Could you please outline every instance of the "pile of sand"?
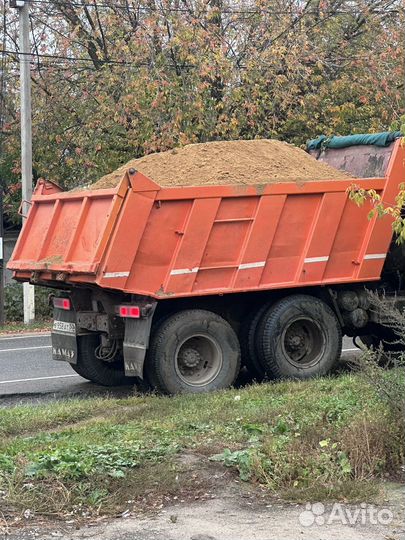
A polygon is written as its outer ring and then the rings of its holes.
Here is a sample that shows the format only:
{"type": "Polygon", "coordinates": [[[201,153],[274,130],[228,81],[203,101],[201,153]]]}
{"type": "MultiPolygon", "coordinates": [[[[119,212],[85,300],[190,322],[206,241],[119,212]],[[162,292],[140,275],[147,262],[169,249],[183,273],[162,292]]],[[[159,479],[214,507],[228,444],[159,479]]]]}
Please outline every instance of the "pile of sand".
{"type": "Polygon", "coordinates": [[[151,154],[130,161],[115,171],[103,177],[90,187],[95,189],[115,187],[129,168],[134,168],[164,187],[182,186],[240,184],[260,184],[297,181],[298,182],[345,179],[349,178],[348,174],[316,160],[304,151],[292,145],[275,140],[248,140],[213,142],[188,145],[182,148],[160,153],[151,154]]]}

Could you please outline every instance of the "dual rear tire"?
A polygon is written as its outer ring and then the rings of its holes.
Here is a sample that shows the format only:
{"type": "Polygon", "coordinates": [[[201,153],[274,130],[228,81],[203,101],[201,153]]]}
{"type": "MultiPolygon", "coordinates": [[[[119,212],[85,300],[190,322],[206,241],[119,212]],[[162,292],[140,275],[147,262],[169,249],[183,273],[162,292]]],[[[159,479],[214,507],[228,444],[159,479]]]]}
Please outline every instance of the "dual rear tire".
{"type": "Polygon", "coordinates": [[[153,331],[146,364],[147,376],[153,387],[164,393],[199,393],[230,387],[235,381],[239,372],[241,361],[247,366],[256,380],[285,378],[302,379],[325,375],[333,371],[340,357],[342,344],[341,326],[335,314],[327,304],[316,297],[298,294],[286,297],[275,303],[262,306],[251,313],[241,330],[238,340],[232,327],[219,315],[205,310],[190,310],[179,312],[164,319],[153,331]]]}
{"type": "MultiPolygon", "coordinates": [[[[156,324],[152,331],[150,346],[145,363],[145,375],[151,386],[165,394],[190,393],[199,393],[226,388],[234,384],[240,370],[242,348],[242,361],[257,381],[266,378],[284,378],[303,379],[325,375],[333,370],[340,357],[342,340],[341,328],[336,316],[328,304],[315,297],[297,294],[286,297],[273,304],[256,309],[242,325],[239,340],[229,323],[213,312],[199,309],[181,311],[166,317],[156,324]]],[[[99,384],[110,386],[135,382],[125,376],[122,359],[112,363],[106,363],[96,358],[94,352],[98,342],[98,336],[83,336],[79,343],[79,364],[72,367],[82,376],[99,384]]]]}
{"type": "Polygon", "coordinates": [[[331,308],[324,302],[318,298],[307,295],[291,295],[271,305],[264,306],[256,312],[256,316],[247,321],[248,330],[244,328],[241,334],[243,356],[242,361],[248,368],[254,377],[260,380],[264,377],[276,379],[281,378],[306,379],[312,377],[325,375],[333,370],[337,363],[341,354],[342,334],[340,324],[331,308]]]}
{"type": "MultiPolygon", "coordinates": [[[[181,311],[160,320],[152,330],[151,341],[144,367],[146,378],[152,388],[166,394],[189,393],[200,393],[227,388],[234,383],[239,373],[241,356],[239,342],[233,329],[221,316],[209,311],[196,309],[181,311]]],[[[98,334],[81,336],[78,345],[78,364],[72,364],[72,368],[81,376],[100,385],[113,386],[135,383],[135,379],[125,376],[124,365],[121,357],[113,362],[104,362],[96,357],[95,352],[100,340],[98,334]]]]}
{"type": "Polygon", "coordinates": [[[110,387],[115,386],[134,384],[135,378],[125,377],[124,365],[121,357],[112,362],[105,362],[97,358],[95,354],[96,349],[100,342],[99,334],[89,334],[78,337],[78,364],[71,364],[73,369],[77,374],[86,379],[97,384],[110,387]]]}

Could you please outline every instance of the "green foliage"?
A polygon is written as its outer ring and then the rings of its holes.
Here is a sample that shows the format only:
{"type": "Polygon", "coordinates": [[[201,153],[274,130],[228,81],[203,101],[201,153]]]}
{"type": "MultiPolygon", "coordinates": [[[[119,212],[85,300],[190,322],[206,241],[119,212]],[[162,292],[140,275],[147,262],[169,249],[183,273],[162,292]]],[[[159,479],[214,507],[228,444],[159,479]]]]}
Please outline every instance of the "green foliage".
{"type": "MultiPolygon", "coordinates": [[[[102,10],[82,8],[72,4],[69,9],[57,3],[35,3],[30,7],[34,33],[41,44],[41,53],[77,57],[80,61],[40,62],[32,66],[33,90],[33,128],[35,177],[44,176],[69,188],[94,180],[134,157],[191,143],[223,139],[273,137],[300,144],[320,133],[343,134],[385,130],[393,123],[400,124],[404,110],[403,93],[398,81],[403,78],[402,37],[401,19],[396,14],[373,12],[361,0],[351,1],[348,13],[342,13],[338,3],[313,2],[303,17],[299,1],[286,9],[284,0],[256,0],[249,9],[258,13],[232,12],[233,3],[214,8],[211,3],[200,0],[188,3],[167,0],[163,2],[140,1],[138,13],[113,6],[102,10]],[[47,40],[42,40],[43,21],[51,21],[46,25],[47,40]]],[[[0,157],[0,175],[6,186],[6,211],[13,216],[19,201],[19,124],[16,77],[8,77],[5,100],[6,120],[2,134],[3,151],[0,157]]],[[[14,11],[8,10],[8,33],[12,35],[17,22],[14,11]]],[[[11,59],[6,71],[12,72],[11,59]]]]}
{"type": "Polygon", "coordinates": [[[259,460],[261,461],[265,459],[265,455],[253,447],[242,450],[232,451],[227,448],[220,454],[217,454],[211,457],[211,461],[223,462],[226,467],[235,467],[239,472],[240,477],[242,481],[247,481],[251,479],[254,473],[254,465],[259,460]]]}
{"type": "Polygon", "coordinates": [[[373,189],[368,190],[361,188],[355,184],[349,187],[348,191],[349,199],[353,201],[357,206],[361,206],[368,202],[373,206],[368,215],[369,220],[375,218],[381,218],[385,216],[390,216],[392,223],[392,230],[396,237],[397,244],[402,244],[405,240],[405,219],[403,216],[403,209],[405,205],[405,183],[400,183],[398,194],[396,195],[394,204],[388,204],[382,200],[380,195],[373,189]]]}
{"type": "Polygon", "coordinates": [[[364,349],[362,355],[354,360],[354,364],[377,394],[394,415],[398,415],[405,422],[405,395],[404,391],[405,385],[405,311],[396,307],[384,297],[373,294],[370,298],[374,309],[385,322],[385,327],[391,329],[392,333],[391,339],[381,343],[379,347],[364,349]],[[390,345],[394,350],[390,352],[390,345]],[[394,366],[395,370],[390,371],[394,366]]]}
{"type": "MultiPolygon", "coordinates": [[[[177,474],[170,472],[174,456],[180,453],[212,456],[213,460],[237,471],[242,480],[261,484],[265,488],[282,496],[317,500],[320,492],[322,497],[334,499],[362,497],[371,492],[370,482],[398,470],[403,458],[404,424],[400,413],[391,410],[386,401],[362,376],[345,375],[335,379],[328,378],[301,382],[286,381],[275,384],[254,385],[244,389],[223,391],[205,395],[189,395],[172,397],[144,396],[125,398],[101,398],[79,399],[34,406],[27,405],[4,409],[0,418],[0,489],[7,489],[14,505],[28,507],[38,511],[63,508],[67,511],[80,502],[89,507],[101,504],[103,509],[116,499],[119,491],[124,504],[134,490],[131,479],[144,477],[152,497],[160,491],[160,482],[166,470],[169,475],[168,482],[173,488],[177,474]],[[156,464],[159,475],[146,479],[148,464],[156,464]],[[48,497],[50,486],[58,486],[59,491],[48,497]],[[33,486],[28,494],[25,487],[27,483],[33,486]],[[358,486],[354,493],[353,482],[358,486]]],[[[385,373],[386,377],[398,378],[396,373],[385,373]]],[[[143,497],[142,485],[135,488],[143,497]]]]}
{"type": "Polygon", "coordinates": [[[320,440],[318,444],[319,448],[312,448],[310,459],[303,459],[301,465],[298,464],[296,458],[289,455],[296,439],[300,434],[291,432],[288,427],[288,423],[279,419],[277,423],[271,431],[274,434],[279,434],[279,438],[269,437],[260,437],[255,441],[251,441],[251,446],[241,450],[231,451],[228,447],[221,453],[209,458],[213,461],[223,462],[225,466],[237,468],[242,481],[254,479],[267,484],[277,490],[287,481],[295,487],[307,487],[312,477],[323,478],[323,482],[341,480],[351,475],[352,469],[349,458],[345,452],[340,450],[338,442],[331,442],[330,438],[320,440]],[[280,471],[280,461],[282,461],[282,467],[280,471]]]}
{"type": "Polygon", "coordinates": [[[28,325],[27,325],[22,321],[7,322],[3,325],[0,326],[0,333],[5,334],[26,332],[27,330],[34,331],[49,331],[51,328],[51,320],[46,318],[47,319],[37,319],[28,325]]]}
{"type": "MultiPolygon", "coordinates": [[[[23,321],[23,286],[19,283],[14,283],[6,286],[5,289],[5,309],[6,321],[12,322],[17,321],[23,321]]],[[[35,287],[35,308],[37,317],[46,319],[52,317],[52,309],[49,305],[48,298],[51,290],[43,287],[35,287]]]]}
{"type": "Polygon", "coordinates": [[[133,442],[125,444],[112,444],[79,446],[74,445],[41,452],[35,455],[26,468],[25,475],[32,477],[44,477],[52,473],[62,480],[75,478],[82,479],[98,474],[106,474],[114,478],[124,478],[127,469],[133,468],[148,460],[155,460],[175,450],[174,446],[157,445],[152,449],[142,449],[138,443],[133,442]]]}
{"type": "Polygon", "coordinates": [[[390,130],[395,131],[401,131],[401,133],[405,133],[405,115],[401,115],[398,119],[394,120],[390,127],[390,130]]]}
{"type": "Polygon", "coordinates": [[[0,454],[0,470],[4,473],[13,473],[15,470],[15,463],[13,459],[9,456],[4,454],[0,454]]]}
{"type": "MultiPolygon", "coordinates": [[[[3,208],[4,214],[10,222],[16,225],[21,223],[21,218],[17,212],[21,199],[21,182],[19,176],[14,170],[15,163],[19,158],[19,150],[17,146],[16,148],[7,148],[6,153],[3,148],[0,154],[0,186],[3,196],[3,208]]],[[[3,142],[4,135],[0,132],[0,148],[3,142]]]]}

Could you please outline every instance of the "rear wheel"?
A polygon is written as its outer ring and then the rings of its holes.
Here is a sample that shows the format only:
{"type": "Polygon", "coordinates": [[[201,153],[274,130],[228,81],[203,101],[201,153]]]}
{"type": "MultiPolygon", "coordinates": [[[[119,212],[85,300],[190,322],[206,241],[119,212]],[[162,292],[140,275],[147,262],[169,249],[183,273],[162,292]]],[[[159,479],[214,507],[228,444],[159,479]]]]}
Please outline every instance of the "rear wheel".
{"type": "Polygon", "coordinates": [[[91,381],[90,375],[87,372],[83,367],[83,366],[76,364],[70,364],[72,368],[77,374],[86,379],[90,381],[91,381]]]}
{"type": "Polygon", "coordinates": [[[240,350],[238,340],[231,326],[222,318],[214,313],[203,310],[185,310],[172,315],[163,321],[152,337],[147,360],[148,364],[147,369],[149,379],[159,391],[170,394],[183,393],[200,393],[228,387],[233,384],[239,372],[240,366],[240,350]]]}
{"type": "MultiPolygon", "coordinates": [[[[144,365],[144,380],[149,387],[150,391],[158,388],[158,383],[156,379],[155,372],[152,368],[151,364],[148,360],[148,356],[144,365]]],[[[150,336],[150,345],[154,342],[155,337],[160,331],[160,329],[163,324],[172,314],[167,314],[155,321],[152,325],[150,336]]]]}
{"type": "Polygon", "coordinates": [[[242,323],[239,335],[239,339],[241,348],[242,364],[245,365],[252,377],[259,381],[263,380],[265,376],[265,370],[262,365],[260,359],[257,349],[256,331],[261,318],[268,307],[266,304],[248,315],[246,319],[242,323]]]}
{"type": "Polygon", "coordinates": [[[125,375],[123,362],[119,359],[109,362],[102,361],[95,356],[95,351],[100,342],[99,336],[95,334],[82,336],[78,338],[78,364],[71,364],[72,368],[81,376],[97,384],[105,386],[117,386],[127,384],[133,384],[136,378],[126,377],[125,375]]]}
{"type": "Polygon", "coordinates": [[[281,300],[269,308],[263,316],[257,332],[258,348],[262,365],[271,376],[278,378],[284,377],[302,379],[324,375],[330,372],[335,366],[340,357],[342,339],[341,328],[336,316],[329,306],[317,298],[305,295],[292,295],[281,300]]]}

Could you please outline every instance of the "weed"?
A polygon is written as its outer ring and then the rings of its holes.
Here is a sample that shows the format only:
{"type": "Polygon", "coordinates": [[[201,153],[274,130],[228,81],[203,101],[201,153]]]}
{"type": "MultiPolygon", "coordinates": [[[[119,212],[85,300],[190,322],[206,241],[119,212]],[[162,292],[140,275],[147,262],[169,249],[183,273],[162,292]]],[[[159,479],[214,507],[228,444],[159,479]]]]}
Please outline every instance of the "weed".
{"type": "Polygon", "coordinates": [[[145,449],[135,442],[124,444],[110,444],[100,445],[70,446],[43,451],[35,454],[34,458],[25,469],[25,474],[29,477],[45,477],[51,473],[64,480],[73,478],[82,479],[98,474],[105,474],[114,478],[124,478],[127,469],[134,468],[144,461],[157,459],[176,450],[176,445],[158,445],[151,449],[145,449]]]}
{"type": "Polygon", "coordinates": [[[227,448],[220,454],[215,455],[210,458],[212,461],[223,462],[226,467],[236,467],[239,472],[241,480],[246,481],[250,480],[252,477],[254,469],[256,463],[262,463],[265,456],[256,448],[253,447],[242,450],[232,451],[227,448]]]}
{"type": "MultiPolygon", "coordinates": [[[[148,504],[164,503],[166,493],[196,489],[197,479],[188,484],[173,461],[177,454],[198,451],[237,472],[243,480],[261,484],[271,491],[288,497],[303,496],[318,499],[328,495],[352,500],[378,492],[376,481],[387,473],[395,475],[403,461],[403,427],[380,392],[368,383],[364,375],[351,375],[300,382],[284,381],[207,394],[170,397],[138,396],[123,399],[109,398],[78,399],[37,406],[23,406],[3,410],[0,416],[0,488],[6,492],[6,502],[20,508],[31,508],[39,512],[108,512],[125,510],[125,500],[147,499],[148,504]]],[[[187,475],[191,478],[199,474],[198,470],[187,475]]]]}

